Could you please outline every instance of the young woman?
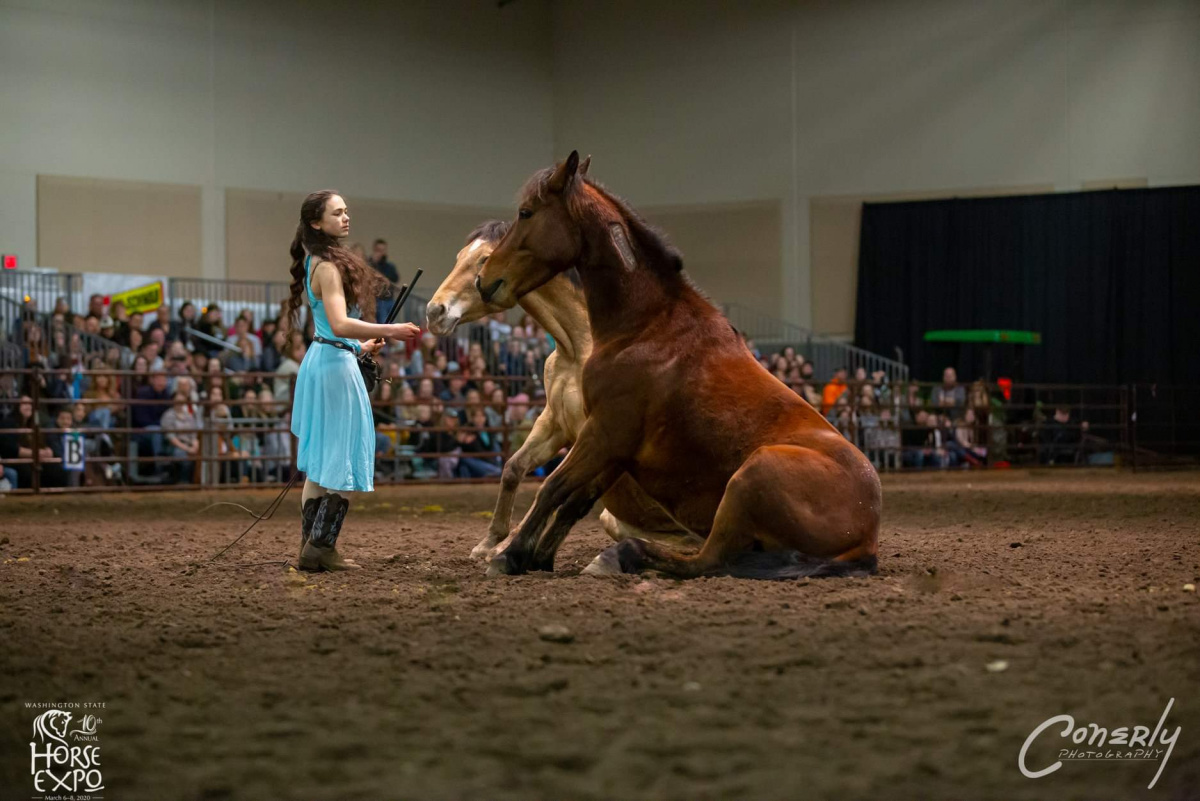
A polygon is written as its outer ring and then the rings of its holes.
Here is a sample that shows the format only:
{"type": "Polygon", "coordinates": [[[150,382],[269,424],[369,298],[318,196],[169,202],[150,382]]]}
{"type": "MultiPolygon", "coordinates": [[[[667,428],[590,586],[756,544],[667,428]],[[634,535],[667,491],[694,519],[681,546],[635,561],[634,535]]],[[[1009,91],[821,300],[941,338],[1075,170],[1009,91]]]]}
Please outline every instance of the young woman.
{"type": "Polygon", "coordinates": [[[383,287],[377,273],[341,244],[349,232],[349,213],[340,194],[327,190],[310,194],[301,206],[300,221],[290,249],[292,282],[287,317],[294,327],[300,322],[299,311],[306,298],[316,336],[297,373],[291,430],[299,439],[297,467],[307,475],[302,498],[302,531],[299,567],[305,570],[341,570],[359,567],[339,556],[335,546],[350,502],[340,493],[373,491],[375,435],[371,405],[356,358],[359,353],[375,354],[387,339],[415,339],[421,332],[415,324],[379,324],[368,321],[374,316],[375,302],[383,287]]]}

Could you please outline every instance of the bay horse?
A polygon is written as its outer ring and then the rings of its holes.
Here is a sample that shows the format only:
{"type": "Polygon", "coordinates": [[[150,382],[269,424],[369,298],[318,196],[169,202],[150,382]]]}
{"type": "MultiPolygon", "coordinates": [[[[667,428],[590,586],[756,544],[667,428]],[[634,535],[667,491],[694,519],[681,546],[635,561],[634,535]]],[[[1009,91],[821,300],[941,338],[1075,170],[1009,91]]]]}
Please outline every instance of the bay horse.
{"type": "Polygon", "coordinates": [[[584,572],[595,575],[651,569],[682,578],[713,574],[772,579],[874,573],[882,504],[881,482],[869,460],[816,411],[757,362],[722,313],[685,277],[680,254],[621,200],[578,172],[579,157],[575,151],[562,163],[535,173],[521,191],[518,216],[481,268],[475,282],[484,302],[510,305],[574,265],[579,270],[595,348],[582,373],[587,419],[566,459],[546,481],[509,547],[492,558],[489,574],[517,574],[549,565],[567,532],[621,476],[627,473],[681,526],[705,539],[698,553],[686,554],[637,538],[625,539],[605,550],[584,572]]]}
{"type": "MultiPolygon", "coordinates": [[[[558,275],[520,299],[519,304],[555,341],[555,350],[546,358],[544,372],[546,406],[521,447],[505,463],[500,490],[486,536],[470,551],[473,558],[489,558],[502,548],[509,534],[514,501],[520,483],[531,469],[546,463],[564,447],[574,444],[586,418],[581,390],[583,366],[594,350],[587,311],[580,289],[565,275],[558,275]]],[[[430,299],[426,309],[428,329],[439,336],[450,336],[456,327],[510,307],[484,301],[473,283],[479,270],[510,226],[508,222],[488,221],[476,226],[457,255],[455,266],[430,299]]],[[[601,527],[614,541],[634,536],[696,549],[703,541],[680,527],[627,476],[623,475],[603,497],[604,510],[600,516],[601,527]]],[[[586,172],[586,159],[579,172],[586,172]]]]}

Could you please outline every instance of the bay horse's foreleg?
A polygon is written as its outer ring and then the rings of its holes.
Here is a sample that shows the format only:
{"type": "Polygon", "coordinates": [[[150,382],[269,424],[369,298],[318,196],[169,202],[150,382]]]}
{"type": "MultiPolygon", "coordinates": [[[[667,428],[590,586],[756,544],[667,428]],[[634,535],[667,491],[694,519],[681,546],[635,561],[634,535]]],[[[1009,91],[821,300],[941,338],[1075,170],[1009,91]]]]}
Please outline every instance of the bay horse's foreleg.
{"type": "Polygon", "coordinates": [[[500,490],[487,535],[475,546],[470,555],[474,558],[490,558],[499,546],[510,534],[511,517],[516,494],[522,481],[530,470],[547,462],[571,441],[566,432],[548,408],[539,417],[524,444],[510,457],[503,470],[500,490]]]}
{"type": "MultiPolygon", "coordinates": [[[[586,509],[625,471],[610,455],[611,441],[600,435],[598,427],[589,420],[566,458],[545,482],[537,494],[532,508],[508,547],[493,558],[488,571],[489,575],[507,574],[514,575],[526,572],[530,566],[543,529],[553,513],[574,496],[570,512],[575,515],[578,509],[593,492],[598,493],[587,502],[586,509]],[[579,495],[580,490],[587,490],[579,495]]],[[[564,523],[568,529],[578,518],[567,521],[569,515],[564,517],[564,523]]]]}
{"type": "Polygon", "coordinates": [[[605,492],[623,473],[622,469],[614,465],[605,469],[595,478],[572,493],[557,510],[554,520],[536,545],[533,560],[533,570],[553,571],[554,558],[558,549],[574,524],[587,515],[596,502],[605,492]]]}

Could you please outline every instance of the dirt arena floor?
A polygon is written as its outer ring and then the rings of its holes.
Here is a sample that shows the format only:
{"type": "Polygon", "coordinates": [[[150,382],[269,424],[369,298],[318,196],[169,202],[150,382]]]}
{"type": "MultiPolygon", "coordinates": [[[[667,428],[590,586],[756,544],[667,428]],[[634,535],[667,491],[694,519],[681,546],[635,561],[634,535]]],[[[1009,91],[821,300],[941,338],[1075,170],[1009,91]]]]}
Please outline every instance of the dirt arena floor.
{"type": "MultiPolygon", "coordinates": [[[[467,554],[486,529],[494,486],[385,488],[350,513],[342,548],[366,567],[358,573],[302,576],[277,565],[228,566],[292,557],[298,536],[294,494],[286,514],[262,525],[216,567],[202,564],[244,527],[246,519],[227,509],[195,514],[211,497],[194,494],[0,499],[0,799],[30,799],[31,702],[101,702],[99,734],[106,799],[957,799],[1200,799],[1200,599],[1184,585],[1200,583],[1200,475],[1041,472],[887,477],[879,576],[766,584],[722,578],[680,582],[657,577],[588,578],[577,573],[606,543],[594,515],[579,525],[560,555],[557,573],[488,580],[467,554]],[[1165,730],[1183,728],[1154,790],[1155,761],[1066,761],[1056,773],[1032,781],[1018,771],[1018,752],[1031,731],[1049,717],[1070,713],[1080,725],[1154,727],[1170,698],[1175,699],[1165,730]],[[571,642],[542,640],[540,627],[566,626],[571,642]]],[[[1065,742],[1055,728],[1039,737],[1028,758],[1033,770],[1050,765],[1065,742]]],[[[237,498],[262,509],[271,494],[247,492],[237,498]]]]}

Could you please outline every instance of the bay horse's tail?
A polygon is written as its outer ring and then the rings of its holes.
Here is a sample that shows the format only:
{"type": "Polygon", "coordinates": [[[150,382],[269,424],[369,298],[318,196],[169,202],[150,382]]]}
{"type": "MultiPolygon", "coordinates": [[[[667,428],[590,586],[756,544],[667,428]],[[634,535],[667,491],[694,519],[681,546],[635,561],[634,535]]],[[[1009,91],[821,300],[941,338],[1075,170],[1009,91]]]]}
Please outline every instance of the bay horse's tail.
{"type": "Polygon", "coordinates": [[[808,555],[794,550],[782,551],[753,551],[740,553],[734,556],[716,574],[730,577],[761,580],[794,580],[804,578],[849,577],[865,577],[877,573],[877,559],[874,554],[857,560],[840,561],[808,555]]]}

